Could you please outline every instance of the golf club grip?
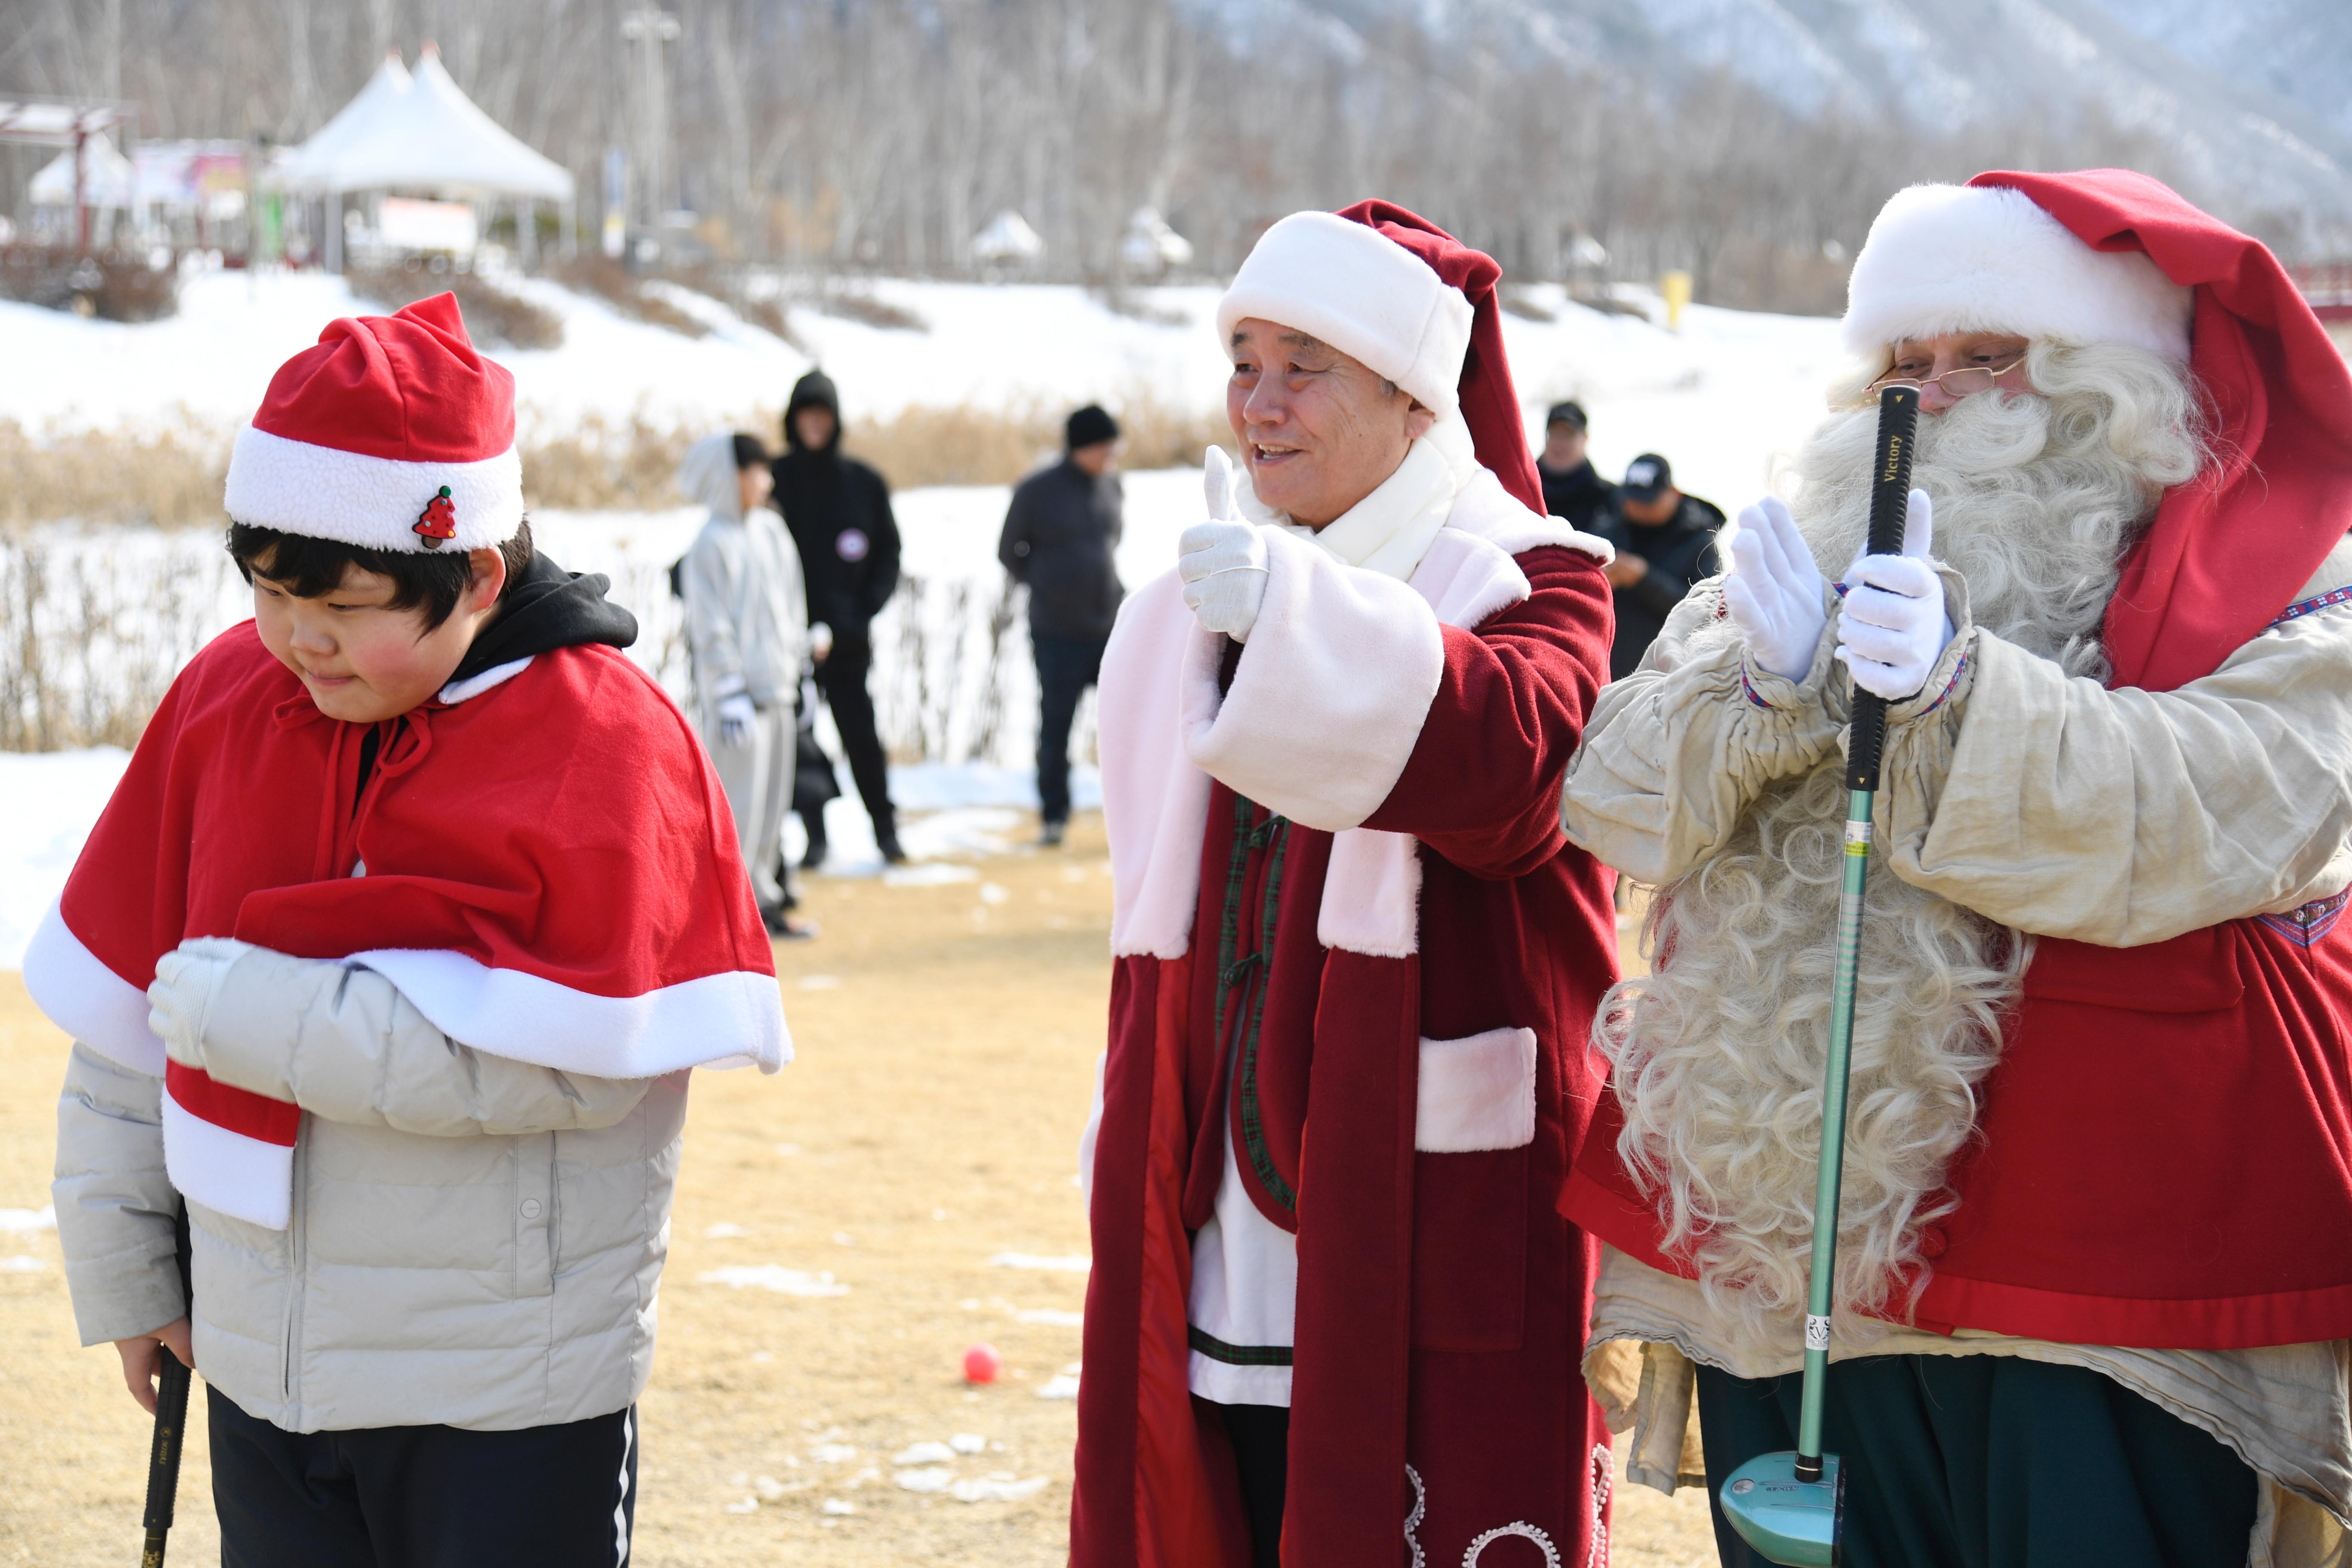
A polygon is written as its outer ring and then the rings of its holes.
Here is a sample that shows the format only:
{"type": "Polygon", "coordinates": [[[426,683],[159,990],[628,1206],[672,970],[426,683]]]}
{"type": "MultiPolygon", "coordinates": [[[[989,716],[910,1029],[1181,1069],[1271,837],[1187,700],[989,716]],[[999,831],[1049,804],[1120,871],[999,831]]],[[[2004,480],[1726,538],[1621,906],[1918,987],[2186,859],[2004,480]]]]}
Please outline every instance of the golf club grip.
{"type": "Polygon", "coordinates": [[[142,1568],[159,1568],[163,1559],[163,1539],[173,1521],[177,1481],[183,1456],[192,1372],[167,1348],[161,1351],[155,1418],[149,1469],[147,1495],[142,1523],[147,1536],[142,1568]]]}
{"type": "MultiPolygon", "coordinates": [[[[1895,385],[1882,388],[1865,554],[1897,555],[1902,551],[1920,397],[1916,387],[1895,385]]],[[[1853,695],[1846,783],[1849,789],[1875,792],[1879,784],[1885,733],[1887,702],[1875,695],[1856,688],[1853,695]]]]}

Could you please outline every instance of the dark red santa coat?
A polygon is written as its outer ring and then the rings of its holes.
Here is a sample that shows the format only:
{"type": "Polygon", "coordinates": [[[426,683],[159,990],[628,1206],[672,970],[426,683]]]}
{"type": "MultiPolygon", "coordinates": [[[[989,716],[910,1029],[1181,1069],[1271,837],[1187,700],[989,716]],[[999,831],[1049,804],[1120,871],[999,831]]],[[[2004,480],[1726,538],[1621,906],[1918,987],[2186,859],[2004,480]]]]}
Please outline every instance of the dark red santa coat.
{"type": "MultiPolygon", "coordinates": [[[[1958,1207],[1924,1239],[1932,1272],[1915,1309],[1921,1327],[1978,1329],[2067,1343],[2191,1349],[2239,1348],[2352,1338],[2352,922],[2337,921],[2342,894],[2294,915],[2247,917],[2129,950],[2046,937],[2039,942],[1997,1066],[1979,1090],[1979,1135],[1947,1176],[1958,1207]]],[[[2141,174],[2098,171],[2074,174],[1985,173],[1974,183],[2018,187],[2096,249],[2146,251],[2174,282],[2195,288],[2192,365],[2213,413],[2214,472],[2168,493],[2128,560],[2105,623],[2115,685],[2168,691],[2206,674],[2271,623],[2326,607],[2290,603],[2352,525],[2352,376],[2269,251],[2141,174]]],[[[1596,1117],[1561,1200],[1562,1212],[1650,1266],[1688,1276],[1691,1268],[1659,1249],[1662,1221],[1616,1155],[1622,1118],[1612,1094],[1596,1117]]]]}
{"type": "MultiPolygon", "coordinates": [[[[1607,666],[1612,601],[1600,562],[1561,522],[1545,518],[1506,379],[1507,423],[1473,414],[1485,465],[1408,585],[1328,564],[1311,545],[1277,537],[1265,604],[1220,697],[1219,643],[1195,623],[1171,573],[1124,606],[1101,674],[1106,808],[1118,889],[1111,1023],[1091,1171],[1093,1270],[1087,1305],[1072,1561],[1083,1568],[1248,1563],[1233,1463],[1215,1409],[1187,1391],[1191,1240],[1213,1210],[1228,1133],[1254,1202],[1297,1241],[1298,1275],[1284,1562],[1295,1565],[1455,1563],[1487,1538],[1486,1563],[1590,1563],[1605,1531],[1610,1441],[1579,1372],[1594,1249],[1550,1202],[1593,1107],[1600,1081],[1584,1043],[1599,997],[1614,977],[1614,923],[1604,873],[1559,832],[1557,792],[1607,666]],[[1526,1039],[1534,1041],[1526,1080],[1510,1086],[1523,1125],[1433,1139],[1432,1068],[1450,1042],[1526,1039]],[[1360,740],[1366,758],[1392,745],[1384,787],[1339,757],[1360,740]]],[[[1471,376],[1501,371],[1489,269],[1471,376]]]]}

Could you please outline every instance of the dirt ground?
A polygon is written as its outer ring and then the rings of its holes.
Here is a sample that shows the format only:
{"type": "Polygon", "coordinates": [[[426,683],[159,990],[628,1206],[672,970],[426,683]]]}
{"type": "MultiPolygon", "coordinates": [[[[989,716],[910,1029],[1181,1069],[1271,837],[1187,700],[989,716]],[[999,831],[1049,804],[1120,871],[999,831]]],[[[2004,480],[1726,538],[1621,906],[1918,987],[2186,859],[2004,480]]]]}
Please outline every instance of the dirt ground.
{"type": "MultiPolygon", "coordinates": [[[[904,887],[818,877],[809,889],[822,939],[780,946],[777,958],[799,1060],[774,1079],[746,1072],[698,1074],[663,1291],[660,1350],[646,1399],[635,1561],[645,1568],[787,1563],[847,1568],[933,1563],[1045,1568],[1065,1562],[1076,1406],[1050,1386],[1078,1362],[1084,1273],[992,1262],[1002,1255],[1073,1260],[1088,1249],[1073,1164],[1103,1034],[1110,882],[1097,821],[1082,818],[1069,850],[975,862],[976,880],[904,887]],[[845,1294],[802,1297],[705,1280],[712,1271],[763,1265],[833,1280],[845,1294]],[[1043,1480],[1012,1500],[903,1490],[895,1478],[914,1469],[943,1470],[968,1493],[1043,1480]],[[965,1347],[984,1340],[1003,1353],[1005,1376],[986,1389],[968,1388],[959,1372],[965,1347]],[[893,1462],[910,1445],[956,1439],[980,1451],[922,1463],[893,1462]]],[[[104,1568],[136,1556],[150,1423],[123,1391],[110,1350],[77,1348],[54,1230],[0,1231],[0,1562],[104,1568]]],[[[0,974],[0,1209],[47,1205],[55,1101],[67,1046],[9,974],[0,974]]],[[[1671,1499],[1619,1482],[1612,1544],[1618,1568],[1684,1568],[1714,1561],[1703,1492],[1671,1499]]],[[[218,1561],[201,1418],[188,1445],[173,1562],[218,1561]]]]}

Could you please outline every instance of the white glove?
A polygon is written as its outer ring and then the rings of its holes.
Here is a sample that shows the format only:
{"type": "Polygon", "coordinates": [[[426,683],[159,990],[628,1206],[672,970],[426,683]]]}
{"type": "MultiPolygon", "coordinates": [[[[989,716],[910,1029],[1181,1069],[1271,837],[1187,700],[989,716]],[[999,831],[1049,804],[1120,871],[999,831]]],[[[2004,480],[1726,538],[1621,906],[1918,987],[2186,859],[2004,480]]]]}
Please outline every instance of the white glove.
{"type": "Polygon", "coordinates": [[[250,944],[222,936],[186,940],[157,961],[154,979],[146,991],[150,1004],[149,1027],[163,1041],[169,1060],[200,1069],[205,1066],[203,1038],[212,1004],[225,973],[243,955],[255,949],[250,944]]]}
{"type": "Polygon", "coordinates": [[[1184,583],[1183,598],[1204,629],[1244,642],[1258,614],[1269,579],[1266,544],[1258,528],[1240,519],[1234,507],[1230,460],[1221,448],[1210,447],[1204,464],[1204,492],[1211,520],[1188,528],[1180,538],[1179,573],[1184,583]]]}
{"type": "Polygon", "coordinates": [[[1725,603],[1757,666],[1785,679],[1800,681],[1810,672],[1826,621],[1822,580],[1812,555],[1783,501],[1768,497],[1740,512],[1723,591],[1725,603]]]}
{"type": "Polygon", "coordinates": [[[746,693],[739,691],[719,698],[714,707],[721,744],[730,747],[740,747],[750,744],[756,717],[756,707],[746,693]]]}
{"type": "Polygon", "coordinates": [[[824,622],[815,622],[811,625],[809,631],[809,642],[811,653],[815,663],[822,664],[826,660],[834,645],[835,634],[830,625],[824,622]]]}
{"type": "Polygon", "coordinates": [[[1840,614],[1836,657],[1847,664],[1856,686],[1895,703],[1917,695],[1954,633],[1940,580],[1928,559],[1932,543],[1932,501],[1924,490],[1913,489],[1908,496],[1902,554],[1895,556],[1867,556],[1857,559],[1846,574],[1847,591],[1840,614]]]}

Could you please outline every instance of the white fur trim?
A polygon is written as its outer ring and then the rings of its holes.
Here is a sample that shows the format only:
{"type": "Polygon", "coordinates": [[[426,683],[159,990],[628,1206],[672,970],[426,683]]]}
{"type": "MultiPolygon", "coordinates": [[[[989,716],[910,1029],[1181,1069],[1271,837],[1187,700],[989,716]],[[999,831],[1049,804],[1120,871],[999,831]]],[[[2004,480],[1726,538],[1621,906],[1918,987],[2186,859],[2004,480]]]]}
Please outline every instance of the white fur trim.
{"type": "Polygon", "coordinates": [[[752,971],[728,971],[624,998],[596,996],[520,971],[488,967],[467,956],[445,950],[363,951],[341,961],[382,974],[434,1025],[453,1040],[491,1054],[556,1070],[620,1079],[653,1078],[688,1067],[729,1068],[752,1065],[772,1073],[793,1055],[775,977],[752,971]]]}
{"type": "Polygon", "coordinates": [[[1170,570],[1129,596],[1121,607],[1104,655],[1099,679],[1098,740],[1105,820],[1114,876],[1112,955],[1181,957],[1189,947],[1212,781],[1185,755],[1177,717],[1178,695],[1186,651],[1198,624],[1181,599],[1181,580],[1170,570]]]}
{"type": "Polygon", "coordinates": [[[148,1026],[150,1005],[145,992],[125,981],[97,958],[68,927],[58,904],[52,903],[27,945],[22,967],[26,988],[45,1016],[68,1036],[130,1071],[160,1078],[166,1061],[163,1043],[148,1026]]]}
{"type": "Polygon", "coordinates": [[[1475,313],[1462,291],[1444,284],[1421,258],[1371,227],[1324,212],[1299,212],[1277,221],[1260,237],[1217,307],[1218,341],[1225,347],[1238,321],[1254,317],[1304,331],[1356,359],[1442,415],[1454,413],[1475,313]]]}
{"type": "Polygon", "coordinates": [[[1318,941],[1324,946],[1380,957],[1406,958],[1418,951],[1418,923],[1422,873],[1418,841],[1410,835],[1355,827],[1334,835],[1318,919],[1318,941]]]}
{"type": "Polygon", "coordinates": [[[167,1091],[162,1097],[162,1129],[167,1173],[173,1186],[190,1200],[231,1217],[271,1230],[285,1230],[290,1218],[292,1147],[252,1138],[209,1122],[180,1105],[167,1091]]]}
{"type": "Polygon", "coordinates": [[[524,517],[520,458],[513,447],[493,457],[472,463],[425,463],[381,458],[281,437],[248,424],[236,437],[225,493],[225,510],[237,523],[387,551],[425,552],[425,545],[414,528],[442,486],[449,487],[456,516],[455,537],[436,548],[446,552],[497,547],[513,537],[524,517]]]}
{"type": "Polygon", "coordinates": [[[1531,1030],[1507,1027],[1455,1040],[1420,1040],[1414,1148],[1421,1153],[1472,1153],[1522,1147],[1533,1142],[1536,1124],[1537,1037],[1531,1030]]]}
{"type": "MultiPolygon", "coordinates": [[[[1605,565],[1614,559],[1614,547],[1605,538],[1577,529],[1565,519],[1531,511],[1507,490],[1492,471],[1482,467],[1464,486],[1447,523],[1450,528],[1475,536],[1512,556],[1547,546],[1563,547],[1587,555],[1605,565]]],[[[1467,625],[1475,622],[1448,622],[1467,625]]]]}
{"type": "Polygon", "coordinates": [[[1436,618],[1424,599],[1406,584],[1339,564],[1304,540],[1267,530],[1268,577],[1264,600],[1228,694],[1221,701],[1214,686],[1218,645],[1203,632],[1188,646],[1180,700],[1185,747],[1194,763],[1249,799],[1302,825],[1333,831],[1357,826],[1385,800],[1403,770],[1443,674],[1444,649],[1436,618]]]}
{"type": "Polygon", "coordinates": [[[1874,354],[1898,340],[1966,331],[1999,332],[2084,344],[2124,343],[2186,363],[2190,352],[2191,290],[2171,282],[2145,253],[2095,251],[2019,189],[1924,183],[1901,190],[1882,208],[1853,267],[1842,334],[1845,348],[1858,355],[1874,354]]]}
{"type": "Polygon", "coordinates": [[[457,706],[493,689],[524,672],[534,660],[535,654],[488,668],[467,679],[447,684],[437,693],[437,700],[446,705],[457,706]]]}

